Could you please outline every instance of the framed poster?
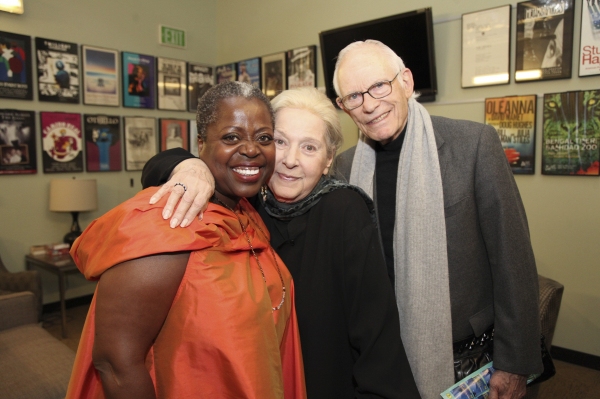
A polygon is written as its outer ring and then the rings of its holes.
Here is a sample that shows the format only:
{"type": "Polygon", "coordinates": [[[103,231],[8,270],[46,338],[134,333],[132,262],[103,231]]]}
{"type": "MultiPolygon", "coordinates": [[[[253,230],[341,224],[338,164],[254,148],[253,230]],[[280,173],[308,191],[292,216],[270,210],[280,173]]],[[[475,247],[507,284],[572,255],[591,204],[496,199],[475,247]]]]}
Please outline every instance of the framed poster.
{"type": "Polygon", "coordinates": [[[121,143],[120,120],[119,116],[99,115],[95,115],[85,114],[83,118],[84,122],[84,131],[86,159],[86,171],[91,172],[118,171],[122,170],[121,155],[121,143]]]}
{"type": "Polygon", "coordinates": [[[508,161],[514,174],[534,174],[535,168],[535,138],[536,116],[536,95],[526,95],[524,96],[512,96],[496,98],[486,98],[485,103],[485,123],[494,127],[497,131],[508,161]]]}
{"type": "Polygon", "coordinates": [[[160,151],[175,148],[182,148],[188,151],[189,145],[188,120],[162,118],[159,120],[160,132],[160,151]]]}
{"type": "Polygon", "coordinates": [[[600,90],[591,90],[544,94],[542,159],[542,173],[548,175],[589,175],[598,176],[600,168],[600,90]]]}
{"type": "Polygon", "coordinates": [[[0,174],[33,174],[37,173],[36,143],[35,124],[35,113],[32,111],[27,111],[3,109],[0,112],[0,174]]]}
{"type": "Polygon", "coordinates": [[[286,59],[286,52],[280,53],[262,57],[261,61],[262,81],[263,82],[262,89],[264,94],[270,99],[274,98],[278,94],[285,89],[286,59]]]}
{"type": "Polygon", "coordinates": [[[237,63],[237,81],[252,84],[255,88],[261,89],[261,58],[254,58],[252,59],[245,60],[237,63]]]}
{"type": "Polygon", "coordinates": [[[119,106],[119,101],[120,95],[119,91],[120,87],[118,77],[118,51],[82,45],[83,71],[83,103],[89,105],[119,106]]]}
{"type": "Polygon", "coordinates": [[[71,103],[79,103],[79,87],[80,83],[79,74],[79,57],[78,44],[52,40],[37,37],[35,40],[36,46],[37,67],[38,75],[38,97],[40,101],[71,103]]]}
{"type": "Polygon", "coordinates": [[[198,99],[202,97],[206,91],[214,85],[214,68],[210,66],[192,63],[188,63],[188,111],[196,113],[197,108],[198,99]]]}
{"type": "Polygon", "coordinates": [[[287,88],[290,89],[301,87],[316,87],[316,46],[312,45],[287,51],[286,55],[287,73],[287,88]]]}
{"type": "Polygon", "coordinates": [[[236,63],[232,63],[228,64],[222,65],[216,67],[216,82],[217,84],[229,81],[236,81],[237,79],[236,67],[236,63]]]}
{"type": "Polygon", "coordinates": [[[574,0],[532,0],[523,2],[517,3],[517,33],[515,63],[515,81],[519,82],[571,78],[574,12],[574,0]]]}
{"type": "Polygon", "coordinates": [[[148,160],[157,153],[157,143],[156,122],[154,117],[123,117],[124,122],[125,158],[126,171],[141,171],[148,160]]]}
{"type": "Polygon", "coordinates": [[[66,173],[83,172],[83,149],[81,125],[81,115],[73,113],[51,112],[40,112],[40,124],[42,132],[42,156],[44,173],[66,173]]]}
{"type": "Polygon", "coordinates": [[[186,62],[178,60],[170,59],[161,57],[157,57],[157,82],[158,104],[158,109],[165,110],[172,110],[185,111],[187,106],[186,73],[186,62]]]}
{"type": "Polygon", "coordinates": [[[155,58],[151,56],[128,52],[122,52],[122,80],[123,102],[123,107],[155,109],[155,58]]]}
{"type": "Polygon", "coordinates": [[[28,100],[33,100],[32,66],[31,37],[7,32],[0,31],[0,98],[4,98],[28,100]]]}
{"type": "Polygon", "coordinates": [[[504,6],[462,15],[462,87],[464,88],[493,85],[509,84],[510,50],[511,5],[504,6]]]}
{"type": "Polygon", "coordinates": [[[189,151],[195,156],[197,157],[199,156],[198,149],[198,132],[196,120],[190,120],[189,123],[189,139],[190,147],[189,151]]]}
{"type": "Polygon", "coordinates": [[[600,2],[597,0],[588,0],[583,2],[581,16],[579,68],[579,77],[596,75],[600,74],[600,2]]]}

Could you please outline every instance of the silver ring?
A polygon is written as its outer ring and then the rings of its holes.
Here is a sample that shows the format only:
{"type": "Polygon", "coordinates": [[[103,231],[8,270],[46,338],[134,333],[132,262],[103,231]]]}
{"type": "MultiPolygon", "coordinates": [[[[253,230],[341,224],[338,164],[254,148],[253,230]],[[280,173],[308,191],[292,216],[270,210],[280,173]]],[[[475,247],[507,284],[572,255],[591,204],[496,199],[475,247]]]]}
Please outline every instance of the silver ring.
{"type": "Polygon", "coordinates": [[[179,185],[180,186],[184,189],[184,194],[187,190],[187,187],[182,183],[179,182],[174,184],[174,188],[179,185]]]}

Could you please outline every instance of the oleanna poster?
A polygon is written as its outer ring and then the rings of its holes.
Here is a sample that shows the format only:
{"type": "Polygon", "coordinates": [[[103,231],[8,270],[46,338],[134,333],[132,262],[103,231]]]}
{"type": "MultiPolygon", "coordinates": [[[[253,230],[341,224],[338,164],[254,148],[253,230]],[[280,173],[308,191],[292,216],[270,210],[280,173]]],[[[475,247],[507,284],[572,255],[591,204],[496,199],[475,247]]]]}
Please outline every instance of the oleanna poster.
{"type": "Polygon", "coordinates": [[[42,132],[42,154],[44,173],[64,173],[83,172],[83,149],[81,125],[81,118],[80,114],[56,112],[40,112],[40,124],[42,132]]]}
{"type": "Polygon", "coordinates": [[[36,47],[38,82],[38,96],[40,101],[71,103],[79,103],[79,89],[80,83],[79,66],[80,60],[77,44],[41,38],[35,38],[36,47]]]}
{"type": "Polygon", "coordinates": [[[118,171],[122,170],[121,153],[121,144],[120,121],[119,116],[101,115],[94,115],[86,114],[84,117],[84,128],[86,159],[86,171],[91,172],[118,171]]]}
{"type": "Polygon", "coordinates": [[[27,111],[3,109],[0,112],[0,174],[33,174],[37,172],[35,121],[35,115],[33,111],[27,111]]]}
{"type": "Polygon", "coordinates": [[[32,68],[31,37],[0,31],[0,98],[5,98],[29,100],[33,100],[32,68]]]}
{"type": "Polygon", "coordinates": [[[512,170],[516,174],[533,174],[535,163],[535,137],[536,95],[529,95],[525,96],[512,96],[497,98],[487,98],[485,104],[485,123],[494,127],[497,131],[503,147],[504,151],[512,170]]]}
{"type": "Polygon", "coordinates": [[[542,159],[542,173],[548,175],[587,175],[598,176],[600,167],[600,90],[591,90],[589,91],[576,91],[546,94],[544,96],[542,159]]]}

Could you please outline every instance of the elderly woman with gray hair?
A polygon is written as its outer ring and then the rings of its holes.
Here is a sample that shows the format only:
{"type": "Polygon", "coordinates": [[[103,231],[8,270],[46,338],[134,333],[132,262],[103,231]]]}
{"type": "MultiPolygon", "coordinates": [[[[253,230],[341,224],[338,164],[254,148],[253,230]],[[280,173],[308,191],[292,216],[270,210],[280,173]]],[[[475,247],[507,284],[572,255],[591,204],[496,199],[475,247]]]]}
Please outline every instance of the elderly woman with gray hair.
{"type": "MultiPolygon", "coordinates": [[[[359,189],[328,177],[336,153],[342,142],[341,128],[335,108],[326,97],[315,89],[286,90],[272,100],[275,116],[276,165],[273,175],[260,194],[250,200],[269,228],[271,245],[284,261],[295,281],[296,301],[308,399],[352,398],[420,398],[401,342],[399,320],[392,286],[389,281],[374,218],[372,201],[359,189]]],[[[205,170],[200,161],[181,148],[158,153],[145,167],[142,177],[143,186],[165,184],[152,200],[172,192],[163,218],[168,218],[180,197],[185,194],[175,215],[185,226],[193,219],[206,200],[210,185],[198,178],[205,170]]]]}

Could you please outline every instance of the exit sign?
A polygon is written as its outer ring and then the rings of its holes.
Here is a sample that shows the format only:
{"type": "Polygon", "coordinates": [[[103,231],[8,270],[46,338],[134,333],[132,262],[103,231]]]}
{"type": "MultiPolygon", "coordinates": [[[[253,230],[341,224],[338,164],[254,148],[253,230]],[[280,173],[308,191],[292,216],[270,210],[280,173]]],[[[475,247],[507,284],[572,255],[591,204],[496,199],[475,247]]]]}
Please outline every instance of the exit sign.
{"type": "Polygon", "coordinates": [[[175,47],[180,48],[185,48],[186,44],[185,31],[160,25],[159,36],[159,43],[163,45],[175,47]]]}

